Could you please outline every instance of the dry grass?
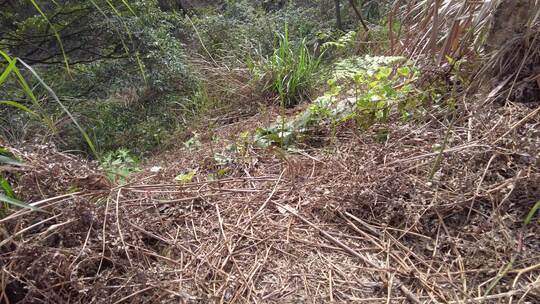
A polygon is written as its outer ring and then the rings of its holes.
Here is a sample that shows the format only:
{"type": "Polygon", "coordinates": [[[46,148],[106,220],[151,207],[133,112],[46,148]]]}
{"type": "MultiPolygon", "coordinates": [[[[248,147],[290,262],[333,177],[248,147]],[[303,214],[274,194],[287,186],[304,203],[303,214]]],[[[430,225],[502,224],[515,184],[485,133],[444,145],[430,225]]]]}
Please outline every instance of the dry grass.
{"type": "MultiPolygon", "coordinates": [[[[121,186],[86,187],[79,181],[79,191],[47,199],[30,198],[47,213],[14,212],[0,221],[3,238],[0,242],[1,287],[0,303],[96,303],[345,303],[534,303],[540,301],[540,246],[538,225],[523,226],[523,218],[540,196],[539,142],[540,134],[538,110],[519,105],[500,107],[493,104],[470,103],[465,100],[452,124],[442,111],[434,109],[424,122],[389,125],[389,140],[384,143],[375,141],[373,132],[359,133],[349,126],[341,127],[336,145],[307,150],[300,154],[285,154],[276,149],[261,150],[250,146],[246,154],[225,166],[228,174],[218,181],[207,181],[207,175],[220,168],[212,158],[241,131],[262,123],[260,117],[212,130],[222,140],[213,143],[207,138],[197,151],[179,149],[162,158],[163,171],[156,173],[145,172],[132,177],[128,184],[121,186]],[[174,182],[173,177],[188,168],[198,172],[193,182],[185,184],[174,182]],[[433,150],[433,145],[442,143],[446,136],[449,144],[442,154],[433,150]]],[[[46,153],[14,151],[33,165],[34,169],[19,173],[23,178],[62,160],[55,158],[58,152],[50,152],[51,165],[40,161],[46,153]]],[[[58,191],[75,184],[76,174],[64,174],[71,168],[63,168],[46,176],[35,175],[35,183],[44,186],[43,178],[54,178],[58,191]]],[[[18,192],[26,193],[27,182],[18,192]]]]}

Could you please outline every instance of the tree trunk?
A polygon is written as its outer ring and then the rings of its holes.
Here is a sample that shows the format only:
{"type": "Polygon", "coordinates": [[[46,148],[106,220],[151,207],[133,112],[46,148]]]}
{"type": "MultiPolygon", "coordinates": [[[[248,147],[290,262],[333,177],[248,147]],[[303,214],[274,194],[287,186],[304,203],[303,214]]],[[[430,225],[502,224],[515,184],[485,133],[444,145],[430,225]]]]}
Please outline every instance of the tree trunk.
{"type": "Polygon", "coordinates": [[[486,50],[489,52],[499,49],[517,33],[522,32],[531,16],[534,11],[534,6],[530,0],[503,0],[496,8],[494,13],[492,26],[486,42],[486,50]]]}
{"type": "Polygon", "coordinates": [[[534,25],[531,21],[539,10],[538,4],[534,4],[535,0],[502,0],[494,11],[492,25],[485,44],[485,51],[492,56],[486,63],[487,73],[483,74],[491,79],[491,89],[496,86],[502,86],[497,89],[500,93],[498,100],[502,101],[523,102],[540,102],[540,59],[540,55],[537,51],[540,47],[540,32],[538,25],[534,25]]]}
{"type": "Polygon", "coordinates": [[[335,4],[336,21],[336,25],[339,30],[343,30],[343,28],[341,18],[341,13],[340,0],[334,0],[335,4]]]}

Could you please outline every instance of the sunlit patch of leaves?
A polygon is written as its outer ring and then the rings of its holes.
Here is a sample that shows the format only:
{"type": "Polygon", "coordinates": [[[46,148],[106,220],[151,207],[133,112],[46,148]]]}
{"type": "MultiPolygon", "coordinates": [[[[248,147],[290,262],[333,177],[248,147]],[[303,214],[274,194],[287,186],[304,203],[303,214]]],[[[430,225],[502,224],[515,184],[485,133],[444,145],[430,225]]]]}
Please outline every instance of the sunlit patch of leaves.
{"type": "Polygon", "coordinates": [[[324,95],[318,98],[303,112],[289,121],[279,118],[277,123],[268,128],[260,128],[256,130],[255,142],[261,146],[276,145],[296,149],[296,144],[304,138],[313,130],[325,125],[333,131],[338,124],[353,120],[359,128],[365,129],[377,123],[386,123],[392,113],[398,114],[401,119],[406,120],[412,117],[416,111],[420,110],[425,93],[414,85],[420,74],[419,71],[402,57],[374,57],[368,56],[360,58],[351,58],[338,62],[335,67],[334,77],[327,81],[328,88],[324,95]]]}

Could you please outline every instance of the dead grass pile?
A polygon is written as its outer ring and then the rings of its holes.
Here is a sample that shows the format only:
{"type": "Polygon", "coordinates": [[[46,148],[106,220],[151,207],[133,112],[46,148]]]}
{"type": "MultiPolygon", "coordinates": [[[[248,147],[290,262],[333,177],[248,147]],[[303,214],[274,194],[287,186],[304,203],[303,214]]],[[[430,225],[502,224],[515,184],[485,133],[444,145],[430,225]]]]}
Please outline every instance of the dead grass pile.
{"type": "Polygon", "coordinates": [[[27,201],[37,201],[51,197],[61,193],[66,193],[71,192],[81,185],[87,186],[93,183],[105,183],[104,188],[109,187],[108,182],[104,181],[99,174],[96,174],[97,166],[95,162],[86,161],[71,154],[59,152],[55,145],[51,143],[45,143],[47,144],[26,142],[17,147],[11,147],[10,150],[16,158],[24,162],[25,166],[17,167],[13,167],[7,166],[0,168],[14,182],[16,186],[15,190],[21,198],[27,201]]]}
{"type": "Polygon", "coordinates": [[[540,23],[534,30],[514,35],[511,39],[506,40],[499,50],[495,51],[487,61],[484,67],[478,73],[480,80],[489,82],[488,88],[491,88],[490,97],[501,102],[517,102],[537,104],[540,99],[540,23]]]}
{"type": "Polygon", "coordinates": [[[132,178],[127,184],[102,191],[87,187],[77,192],[35,201],[45,212],[16,211],[0,221],[4,236],[0,243],[1,303],[349,303],[535,303],[540,301],[540,233],[538,224],[524,225],[522,220],[540,196],[539,112],[520,105],[504,107],[463,102],[457,116],[435,115],[423,122],[388,125],[389,135],[385,142],[378,141],[375,132],[358,132],[352,127],[342,126],[336,144],[288,155],[276,148],[264,150],[249,146],[243,155],[223,165],[215,164],[214,155],[225,151],[239,130],[237,124],[214,131],[221,141],[212,143],[212,136],[202,136],[202,146],[193,151],[181,149],[163,159],[161,172],[153,173],[148,170],[132,178]],[[190,183],[174,182],[174,175],[193,169],[198,172],[190,183]],[[209,181],[208,174],[227,168],[225,176],[209,181]]]}

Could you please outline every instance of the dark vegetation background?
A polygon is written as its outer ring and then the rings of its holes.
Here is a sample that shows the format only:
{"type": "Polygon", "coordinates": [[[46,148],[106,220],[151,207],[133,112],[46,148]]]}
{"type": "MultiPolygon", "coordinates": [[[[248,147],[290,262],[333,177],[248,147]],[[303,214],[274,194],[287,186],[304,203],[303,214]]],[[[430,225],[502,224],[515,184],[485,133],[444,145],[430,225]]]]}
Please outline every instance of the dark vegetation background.
{"type": "MultiPolygon", "coordinates": [[[[249,68],[272,53],[276,45],[276,34],[284,31],[284,25],[288,24],[291,43],[298,44],[304,37],[309,51],[317,52],[322,43],[337,38],[343,31],[357,29],[359,22],[348,1],[342,1],[339,29],[336,24],[335,1],[326,0],[314,1],[170,1],[129,1],[129,7],[122,1],[42,1],[38,3],[48,20],[39,15],[31,1],[4,0],[0,4],[0,49],[32,66],[55,92],[87,132],[101,153],[126,148],[139,155],[147,153],[168,145],[191,126],[201,123],[199,118],[211,112],[222,113],[240,103],[256,108],[274,97],[272,92],[261,92],[260,85],[254,84],[249,68]],[[61,45],[55,35],[55,30],[61,38],[61,45]],[[238,88],[240,82],[250,87],[238,88]]],[[[49,117],[56,127],[54,131],[37,121],[28,119],[28,114],[9,107],[0,107],[0,135],[13,144],[35,139],[54,140],[62,149],[89,152],[84,139],[59,107],[35,81],[28,80],[35,88],[42,105],[43,115],[49,117]]],[[[375,24],[383,22],[387,1],[368,1],[363,8],[367,21],[375,24]]],[[[11,82],[3,86],[0,99],[27,103],[14,77],[11,82]]]]}

